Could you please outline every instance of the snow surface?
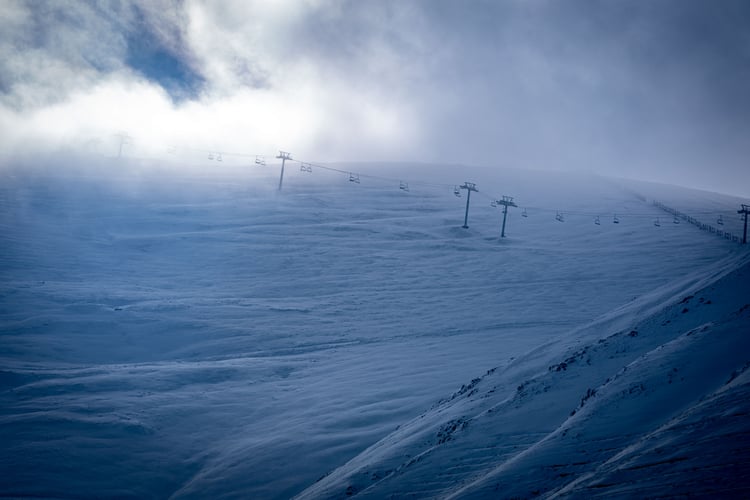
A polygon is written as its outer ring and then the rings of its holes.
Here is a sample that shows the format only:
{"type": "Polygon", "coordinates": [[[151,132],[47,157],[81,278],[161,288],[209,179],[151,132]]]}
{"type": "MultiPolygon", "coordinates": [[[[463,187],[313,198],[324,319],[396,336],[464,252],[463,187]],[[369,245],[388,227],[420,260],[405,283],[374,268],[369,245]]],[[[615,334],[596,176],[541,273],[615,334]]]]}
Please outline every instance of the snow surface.
{"type": "Polygon", "coordinates": [[[672,220],[650,204],[653,198],[712,223],[720,213],[736,235],[738,199],[716,194],[581,175],[409,165],[351,165],[346,167],[411,180],[409,193],[385,182],[365,179],[357,186],[336,173],[287,171],[283,193],[275,193],[278,166],[189,170],[162,163],[102,159],[84,167],[5,168],[0,190],[0,495],[66,498],[119,497],[300,498],[416,496],[496,497],[624,495],[655,496],[676,491],[747,492],[749,287],[747,248],[672,220]],[[420,184],[413,179],[452,184],[473,180],[481,191],[473,195],[468,230],[462,229],[465,199],[454,197],[451,188],[420,184]],[[499,239],[500,210],[489,206],[490,195],[513,194],[520,208],[510,210],[506,238],[499,239]],[[662,213],[666,223],[654,227],[653,216],[662,213]],[[554,220],[557,209],[566,213],[564,224],[554,220]]]}

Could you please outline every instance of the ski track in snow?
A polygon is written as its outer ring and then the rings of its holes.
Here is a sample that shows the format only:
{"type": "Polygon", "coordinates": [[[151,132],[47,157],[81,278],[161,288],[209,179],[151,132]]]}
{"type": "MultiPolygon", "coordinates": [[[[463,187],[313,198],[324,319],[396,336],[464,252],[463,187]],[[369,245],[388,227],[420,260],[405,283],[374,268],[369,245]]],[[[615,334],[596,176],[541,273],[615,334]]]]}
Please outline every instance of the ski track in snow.
{"type": "MultiPolygon", "coordinates": [[[[270,178],[222,172],[209,176],[139,174],[109,182],[101,175],[30,174],[9,171],[0,185],[0,440],[0,494],[8,496],[280,498],[349,496],[524,496],[539,493],[589,496],[591,491],[654,494],[643,481],[633,486],[630,471],[661,461],[649,458],[696,426],[705,411],[718,412],[747,391],[744,371],[725,387],[726,377],[746,361],[747,346],[737,350],[737,328],[747,329],[747,312],[731,317],[747,298],[747,287],[737,283],[676,306],[675,301],[737,267],[747,253],[742,248],[686,225],[653,227],[648,219],[628,219],[627,213],[655,212],[629,189],[686,210],[714,210],[730,222],[736,199],[674,188],[551,175],[547,180],[501,171],[491,181],[508,188],[523,207],[557,204],[570,210],[619,214],[622,223],[594,226],[590,217],[568,216],[562,225],[550,214],[510,212],[506,239],[499,240],[499,211],[473,196],[468,230],[461,229],[465,199],[434,189],[400,191],[379,186],[316,183],[291,173],[281,196],[267,190],[270,178]],[[633,411],[632,421],[656,401],[667,401],[627,435],[615,419],[633,411]],[[686,363],[709,349],[725,363],[686,363]],[[711,335],[723,335],[726,343],[707,342],[711,335]]],[[[677,463],[688,467],[704,447],[726,446],[725,435],[706,433],[677,463]]]]}

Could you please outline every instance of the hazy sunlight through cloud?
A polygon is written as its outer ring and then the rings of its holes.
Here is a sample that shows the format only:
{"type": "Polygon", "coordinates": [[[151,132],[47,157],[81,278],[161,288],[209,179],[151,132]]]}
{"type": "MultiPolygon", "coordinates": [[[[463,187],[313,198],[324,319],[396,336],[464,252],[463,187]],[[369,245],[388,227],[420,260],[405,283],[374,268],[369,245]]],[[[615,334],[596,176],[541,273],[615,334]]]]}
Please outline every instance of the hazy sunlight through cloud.
{"type": "Polygon", "coordinates": [[[137,156],[157,155],[173,145],[268,154],[283,148],[317,161],[350,160],[396,160],[587,171],[673,183],[743,194],[749,185],[750,105],[746,90],[750,85],[750,56],[744,49],[750,10],[742,1],[709,4],[695,0],[643,3],[516,1],[465,4],[451,1],[263,1],[181,2],[132,0],[111,5],[85,2],[37,3],[9,0],[0,6],[4,28],[0,36],[0,148],[7,154],[107,144],[114,132],[125,131],[133,140],[128,153],[137,156]]]}

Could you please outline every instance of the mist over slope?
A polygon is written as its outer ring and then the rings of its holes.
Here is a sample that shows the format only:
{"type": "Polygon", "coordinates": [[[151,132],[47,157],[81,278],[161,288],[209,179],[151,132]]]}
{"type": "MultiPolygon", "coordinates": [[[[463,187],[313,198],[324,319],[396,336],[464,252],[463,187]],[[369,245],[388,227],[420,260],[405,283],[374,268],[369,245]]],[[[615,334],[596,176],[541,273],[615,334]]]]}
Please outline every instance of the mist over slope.
{"type": "MultiPolygon", "coordinates": [[[[164,163],[83,159],[83,167],[4,168],[0,185],[0,409],[0,494],[22,496],[279,498],[357,493],[430,495],[485,494],[511,477],[523,496],[526,485],[510,465],[528,460],[542,468],[552,453],[534,451],[545,447],[573,454],[561,435],[568,427],[603,433],[608,397],[620,403],[624,417],[642,407],[612,395],[631,382],[661,395],[650,380],[680,369],[715,334],[727,339],[725,346],[744,345],[734,332],[746,330],[747,311],[737,313],[749,290],[734,271],[745,264],[746,248],[683,223],[654,225],[654,198],[706,219],[723,215],[728,230],[738,231],[737,199],[716,194],[620,182],[584,175],[421,165],[339,165],[335,168],[382,176],[355,183],[337,172],[289,168],[282,193],[276,193],[278,165],[188,169],[164,163]],[[501,212],[489,202],[504,194],[513,196],[520,207],[509,210],[506,239],[499,238],[501,212]],[[472,194],[468,229],[462,229],[466,197],[454,197],[453,185],[475,181],[480,192],[472,194]],[[659,365],[655,352],[664,344],[672,359],[659,365]],[[723,275],[715,294],[698,292],[723,275]],[[437,478],[432,490],[420,489],[426,477],[437,478]],[[404,177],[409,192],[387,179],[404,177]],[[486,456],[472,450],[489,439],[486,456]],[[576,354],[582,348],[591,358],[591,366],[576,354]],[[625,365],[644,366],[620,375],[625,365]]],[[[714,401],[731,400],[746,375],[720,390],[729,373],[742,368],[746,349],[736,348],[725,364],[695,364],[711,375],[698,385],[631,433],[641,437],[661,426],[674,431],[672,419],[714,401]]],[[[620,474],[624,468],[613,454],[600,453],[562,482],[547,478],[539,491],[578,492],[601,473],[620,474]]],[[[637,442],[623,438],[612,447],[620,451],[637,442]]],[[[575,441],[592,453],[589,439],[575,441]]],[[[705,359],[726,357],[723,349],[705,359]]]]}

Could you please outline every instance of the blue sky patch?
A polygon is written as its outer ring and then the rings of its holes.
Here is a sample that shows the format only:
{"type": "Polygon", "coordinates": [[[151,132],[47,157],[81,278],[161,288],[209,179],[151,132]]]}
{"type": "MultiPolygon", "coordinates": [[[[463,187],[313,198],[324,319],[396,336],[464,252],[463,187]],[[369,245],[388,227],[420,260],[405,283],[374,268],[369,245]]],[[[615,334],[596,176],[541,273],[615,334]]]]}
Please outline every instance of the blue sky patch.
{"type": "Polygon", "coordinates": [[[175,49],[167,46],[157,38],[146,23],[138,23],[140,29],[126,34],[127,51],[124,63],[148,79],[158,84],[167,91],[172,99],[177,102],[197,98],[206,83],[206,79],[190,64],[188,50],[179,46],[175,49]]]}

